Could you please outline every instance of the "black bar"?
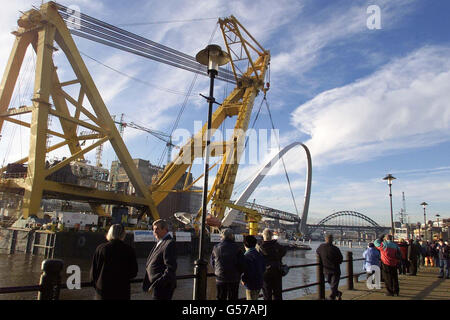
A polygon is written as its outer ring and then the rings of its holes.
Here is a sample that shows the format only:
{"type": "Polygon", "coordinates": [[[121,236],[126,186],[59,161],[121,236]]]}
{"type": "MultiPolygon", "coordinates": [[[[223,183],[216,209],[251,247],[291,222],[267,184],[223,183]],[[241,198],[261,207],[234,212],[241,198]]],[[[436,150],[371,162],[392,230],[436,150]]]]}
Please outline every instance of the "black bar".
{"type": "Polygon", "coordinates": [[[353,253],[350,251],[348,251],[347,254],[348,261],[347,262],[347,288],[348,290],[352,290],[354,289],[353,278],[353,253]]]}
{"type": "MultiPolygon", "coordinates": [[[[39,291],[42,289],[40,285],[32,285],[28,286],[6,287],[0,288],[0,294],[6,294],[26,292],[34,292],[39,291]]],[[[309,284],[285,289],[281,292],[286,292],[291,291],[298,290],[314,286],[320,285],[320,282],[316,282],[309,284]]],[[[195,274],[189,274],[187,275],[181,275],[176,277],[177,280],[186,280],[195,278],[195,274]]],[[[319,266],[319,263],[312,263],[314,264],[297,265],[289,266],[289,268],[297,268],[308,267],[319,266]]],[[[80,287],[84,288],[93,287],[92,282],[82,282],[80,287]]],[[[129,283],[139,283],[143,282],[143,278],[136,279],[132,279],[129,283]]],[[[365,272],[361,272],[353,275],[354,277],[358,277],[365,274],[365,272]]],[[[67,285],[64,283],[59,286],[60,289],[67,289],[67,285]]],[[[212,277],[216,275],[213,273],[208,273],[206,277],[212,277]]],[[[365,260],[363,257],[358,259],[354,259],[353,261],[360,261],[365,260]]],[[[340,278],[342,280],[348,278],[348,275],[340,278]]],[[[348,260],[344,260],[343,262],[348,262],[348,260]]]]}
{"type": "Polygon", "coordinates": [[[318,292],[318,300],[324,300],[325,298],[325,282],[323,270],[323,266],[319,255],[316,255],[317,263],[316,273],[316,277],[318,281],[318,287],[319,285],[318,292]]]}

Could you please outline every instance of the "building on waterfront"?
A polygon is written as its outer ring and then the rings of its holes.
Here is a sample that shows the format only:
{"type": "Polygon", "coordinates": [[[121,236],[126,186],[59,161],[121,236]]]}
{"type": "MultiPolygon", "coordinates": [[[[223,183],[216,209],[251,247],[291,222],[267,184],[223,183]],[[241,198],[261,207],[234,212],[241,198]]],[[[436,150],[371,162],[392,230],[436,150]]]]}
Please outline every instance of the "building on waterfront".
{"type": "MultiPolygon", "coordinates": [[[[90,165],[88,161],[84,160],[74,161],[49,175],[46,179],[49,180],[69,184],[93,188],[100,190],[110,190],[110,184],[108,180],[109,174],[109,170],[104,168],[90,165]]],[[[0,192],[0,217],[2,222],[7,220],[9,224],[21,216],[21,212],[23,197],[23,192],[17,191],[16,193],[4,192],[0,192]]],[[[82,202],[54,199],[42,199],[41,206],[41,213],[56,211],[79,211],[92,212],[89,204],[82,202]]],[[[19,177],[26,178],[28,170],[26,164],[8,164],[6,171],[2,174],[1,178],[17,178],[19,177]]],[[[48,168],[57,164],[66,158],[62,158],[61,160],[57,159],[46,161],[46,167],[48,168]]]]}
{"type": "MultiPolygon", "coordinates": [[[[190,192],[171,192],[157,207],[160,217],[166,219],[173,216],[174,212],[185,212],[193,214],[198,212],[198,211],[201,206],[202,197],[200,192],[201,188],[196,187],[192,187],[190,192]]],[[[135,190],[123,167],[119,161],[113,161],[111,165],[110,176],[111,189],[131,195],[135,193],[135,190]]],[[[141,175],[146,185],[151,185],[152,181],[156,180],[158,176],[163,170],[165,168],[152,165],[149,160],[137,159],[133,159],[133,161],[141,175]]],[[[182,190],[188,173],[185,173],[173,188],[176,190],[182,190]]],[[[134,217],[139,212],[134,208],[129,208],[129,215],[134,217]]],[[[189,173],[189,176],[187,182],[188,185],[193,182],[192,174],[189,173]]],[[[112,209],[109,207],[107,211],[110,213],[112,209]]]]}

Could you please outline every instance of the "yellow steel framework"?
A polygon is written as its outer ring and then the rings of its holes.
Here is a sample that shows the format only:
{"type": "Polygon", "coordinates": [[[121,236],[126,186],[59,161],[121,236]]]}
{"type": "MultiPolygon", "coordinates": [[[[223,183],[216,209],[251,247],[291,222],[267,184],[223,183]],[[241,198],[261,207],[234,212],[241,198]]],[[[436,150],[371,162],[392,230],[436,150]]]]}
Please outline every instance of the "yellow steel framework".
{"type": "MultiPolygon", "coordinates": [[[[85,65],[64,21],[58,13],[56,3],[50,2],[42,5],[39,10],[30,10],[24,13],[18,21],[18,30],[14,32],[16,38],[3,78],[0,89],[0,132],[5,120],[30,128],[30,144],[28,157],[19,160],[14,163],[29,163],[26,178],[15,178],[1,179],[0,190],[13,189],[24,189],[23,207],[23,216],[38,215],[43,192],[56,193],[61,197],[67,194],[88,201],[97,213],[104,214],[101,203],[122,203],[142,207],[150,212],[155,219],[159,217],[151,195],[136,167],[114,123],[96,86],[85,65]],[[73,161],[85,158],[84,154],[101,145],[109,140],[137,192],[136,197],[122,195],[46,180],[47,176],[73,161]],[[26,51],[31,44],[37,55],[32,105],[18,110],[22,113],[31,113],[31,123],[26,123],[13,118],[19,112],[8,108],[26,51]],[[56,44],[62,49],[76,76],[73,80],[61,84],[53,59],[56,44]],[[71,156],[50,168],[45,167],[46,153],[68,145],[71,156]],[[62,133],[50,131],[48,127],[48,115],[58,118],[61,125],[62,133]],[[70,96],[64,88],[77,83],[80,88],[77,99],[70,96]],[[63,141],[47,148],[46,143],[48,133],[63,139],[63,141]],[[78,125],[96,132],[89,137],[77,135],[78,125]],[[88,139],[97,140],[90,146],[82,149],[79,141],[88,139]],[[94,112],[91,112],[83,106],[83,101],[87,98],[94,112]],[[86,117],[88,121],[79,120],[86,117]]],[[[5,171],[7,167],[2,167],[0,173],[5,171]]]]}
{"type": "Polygon", "coordinates": [[[249,235],[258,235],[259,229],[259,223],[262,219],[261,215],[257,210],[234,204],[230,202],[220,201],[216,201],[215,205],[218,205],[235,209],[240,211],[244,213],[246,218],[246,222],[248,223],[249,235]]]}
{"type": "MultiPolygon", "coordinates": [[[[4,120],[30,128],[30,147],[28,157],[19,160],[14,163],[28,163],[28,173],[26,179],[0,179],[0,190],[11,189],[24,189],[23,214],[25,218],[38,213],[43,192],[57,193],[61,196],[74,196],[89,202],[98,213],[103,213],[100,204],[107,203],[118,203],[143,207],[150,213],[154,219],[159,218],[156,206],[162,202],[170,192],[180,192],[173,189],[186,171],[190,172],[195,158],[202,158],[206,144],[206,124],[180,150],[176,158],[167,165],[154,184],[149,187],[145,185],[97,89],[63,20],[57,11],[57,5],[52,2],[41,5],[40,10],[29,10],[18,21],[19,29],[14,33],[16,39],[3,78],[0,89],[0,133],[4,120]],[[44,178],[74,160],[83,159],[84,154],[106,142],[110,142],[136,191],[137,196],[118,195],[114,193],[49,181],[44,178]],[[33,102],[31,106],[17,110],[8,108],[25,53],[31,43],[37,55],[33,102]],[[55,50],[54,42],[63,50],[77,78],[61,84],[52,56],[55,50]],[[68,145],[71,156],[54,166],[46,169],[45,164],[46,153],[68,145]],[[49,130],[47,122],[49,115],[59,118],[63,133],[49,130]],[[72,97],[63,88],[74,84],[81,85],[77,99],[72,97]],[[48,133],[64,140],[50,147],[45,146],[48,133]],[[23,113],[32,113],[31,123],[26,123],[13,117],[23,113]],[[95,132],[89,136],[77,136],[78,125],[95,132]],[[88,139],[97,140],[90,146],[82,150],[79,142],[88,139]],[[85,97],[89,100],[93,113],[83,107],[85,97]],[[88,121],[81,120],[81,115],[88,117],[88,121]],[[73,106],[75,110],[69,110],[69,106],[73,106]],[[52,96],[53,104],[49,103],[52,96]]],[[[208,193],[208,202],[212,200],[212,214],[222,220],[226,205],[231,196],[241,156],[243,152],[244,142],[255,98],[261,90],[266,91],[264,80],[270,61],[270,53],[261,46],[239,22],[235,16],[218,20],[227,51],[231,58],[231,65],[237,85],[225,100],[215,111],[212,117],[212,136],[226,118],[236,117],[233,135],[228,141],[211,143],[211,157],[221,157],[218,163],[210,167],[210,169],[221,163],[214,182],[208,193]]],[[[186,182],[183,191],[188,193],[195,182],[188,186],[186,182]]],[[[200,210],[196,218],[197,222],[202,214],[200,210]]],[[[6,171],[5,167],[0,169],[0,173],[6,171]]]]}
{"type": "MultiPolygon", "coordinates": [[[[211,214],[219,219],[223,217],[225,209],[224,203],[230,199],[238,169],[239,163],[244,147],[245,137],[255,99],[260,90],[266,90],[264,81],[270,60],[270,53],[259,44],[238,21],[235,16],[218,20],[227,51],[231,59],[230,63],[236,79],[237,86],[214,112],[212,116],[211,131],[211,137],[227,117],[236,117],[233,135],[228,141],[216,142],[211,143],[211,157],[222,157],[211,169],[222,162],[211,188],[208,192],[208,202],[212,201],[211,214]]],[[[196,133],[181,149],[177,157],[167,165],[157,181],[151,186],[151,190],[155,204],[158,205],[167,195],[186,171],[190,171],[195,158],[203,157],[206,140],[207,123],[203,125],[202,130],[196,133]]],[[[196,218],[196,223],[201,218],[201,208],[196,218]]],[[[188,191],[192,185],[185,187],[184,191],[188,191]]]]}

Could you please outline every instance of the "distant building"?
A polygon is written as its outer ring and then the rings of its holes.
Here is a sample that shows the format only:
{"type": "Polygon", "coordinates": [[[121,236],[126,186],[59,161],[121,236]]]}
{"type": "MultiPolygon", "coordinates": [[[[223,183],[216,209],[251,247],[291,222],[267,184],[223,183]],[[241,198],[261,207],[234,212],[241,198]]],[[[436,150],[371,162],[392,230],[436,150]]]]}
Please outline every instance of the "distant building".
{"type": "MultiPolygon", "coordinates": [[[[180,212],[197,213],[197,212],[201,206],[202,197],[200,192],[171,192],[167,196],[157,207],[160,217],[166,219],[173,216],[174,212],[180,212]]],[[[135,190],[128,177],[123,166],[117,161],[113,161],[111,165],[110,180],[112,188],[120,192],[131,195],[135,194],[135,190]]],[[[133,161],[141,175],[145,184],[149,186],[157,178],[158,174],[162,172],[165,168],[152,165],[149,161],[141,159],[133,159],[133,161]]],[[[185,182],[187,173],[186,172],[174,187],[175,190],[182,190],[185,182]]],[[[129,214],[134,215],[138,212],[135,208],[130,208],[129,214]]],[[[187,182],[189,186],[193,181],[192,176],[190,173],[187,182]]],[[[192,187],[191,191],[198,190],[202,188],[192,187]]]]}

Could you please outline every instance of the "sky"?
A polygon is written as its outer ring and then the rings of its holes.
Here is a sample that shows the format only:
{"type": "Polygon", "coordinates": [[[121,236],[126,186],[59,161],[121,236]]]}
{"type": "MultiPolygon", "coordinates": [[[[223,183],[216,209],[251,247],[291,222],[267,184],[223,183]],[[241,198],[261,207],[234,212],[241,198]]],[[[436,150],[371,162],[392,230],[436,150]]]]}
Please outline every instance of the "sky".
{"type": "MultiPolygon", "coordinates": [[[[357,211],[384,225],[390,225],[389,187],[383,179],[389,172],[397,178],[392,184],[393,208],[395,219],[404,205],[411,223],[423,222],[422,201],[428,202],[427,219],[450,218],[450,67],[450,21],[446,16],[450,9],[450,2],[443,0],[389,0],[350,1],[344,0],[216,1],[114,1],[60,0],[61,4],[78,6],[82,12],[193,56],[211,41],[224,47],[222,36],[216,28],[217,18],[234,15],[271,55],[270,74],[270,88],[267,98],[281,149],[294,141],[306,144],[312,154],[313,178],[308,223],[316,223],[334,212],[357,211]]],[[[181,132],[191,132],[207,119],[207,103],[199,94],[207,95],[209,84],[208,78],[79,38],[73,37],[111,115],[124,115],[124,121],[169,133],[185,100],[187,105],[173,137],[176,144],[182,145],[181,132]]],[[[250,201],[290,212],[296,212],[281,160],[254,192],[250,201]]],[[[16,29],[16,22],[22,12],[39,5],[42,1],[14,0],[4,5],[0,15],[0,70],[4,71],[14,39],[10,32],[16,29]]],[[[149,160],[154,164],[165,163],[164,143],[143,131],[125,127],[124,140],[132,157],[149,160]]],[[[29,137],[25,129],[8,124],[3,127],[0,143],[0,161],[4,164],[27,155],[29,137]]],[[[302,148],[294,148],[284,158],[297,209],[301,215],[305,190],[306,157],[302,148]]],[[[232,199],[240,194],[258,169],[278,151],[278,141],[268,133],[267,147],[260,149],[256,162],[244,157],[239,170],[232,199]]],[[[28,52],[10,107],[26,104],[32,93],[34,55],[28,52]]],[[[265,132],[273,127],[260,93],[253,106],[252,125],[261,104],[261,112],[254,126],[261,144],[265,132]]],[[[72,72],[62,53],[58,52],[54,56],[61,80],[71,80],[72,72]]],[[[233,89],[232,85],[216,81],[215,94],[216,101],[223,101],[233,89]]],[[[110,144],[105,144],[102,156],[103,165],[109,167],[116,158],[110,144]]],[[[202,161],[195,161],[192,173],[198,177],[203,169],[202,161]]],[[[95,164],[95,150],[86,156],[95,164]]],[[[227,120],[224,128],[233,128],[232,120],[227,120]]],[[[212,170],[210,177],[212,184],[216,171],[212,170]]]]}

